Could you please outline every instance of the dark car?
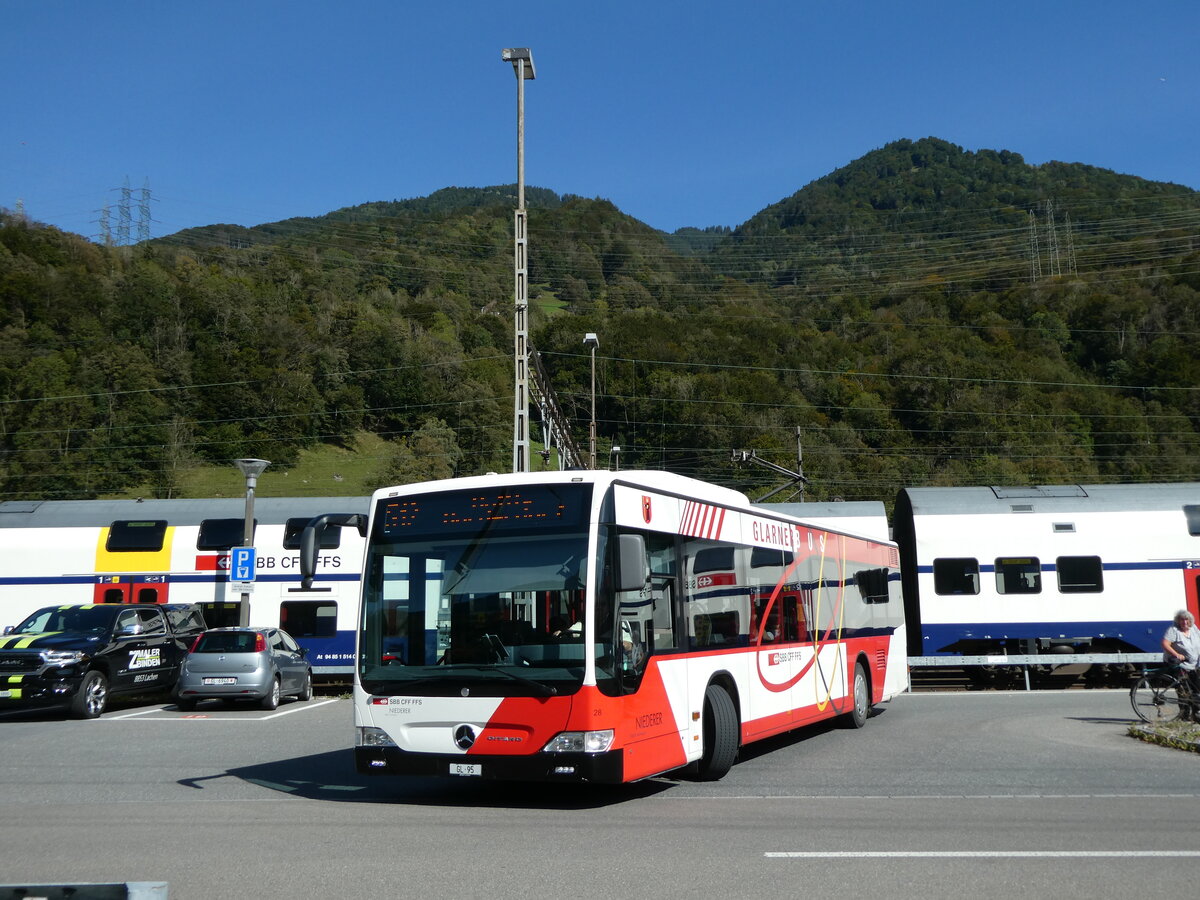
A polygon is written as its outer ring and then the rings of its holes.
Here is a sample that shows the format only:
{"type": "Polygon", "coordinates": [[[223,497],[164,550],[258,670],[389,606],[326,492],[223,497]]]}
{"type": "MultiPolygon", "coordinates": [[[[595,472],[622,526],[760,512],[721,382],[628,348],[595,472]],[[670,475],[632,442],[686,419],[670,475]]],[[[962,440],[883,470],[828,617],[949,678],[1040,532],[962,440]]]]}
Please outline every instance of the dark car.
{"type": "Polygon", "coordinates": [[[192,710],[201,699],[216,698],[227,701],[254,700],[264,709],[276,709],[284,696],[294,696],[303,701],[311,699],[313,691],[312,671],[304,650],[284,630],[267,627],[231,627],[207,630],[196,639],[183,663],[176,691],[176,703],[181,710],[192,710]]]}
{"type": "Polygon", "coordinates": [[[34,612],[0,639],[0,709],[12,707],[66,706],[74,717],[93,718],[104,712],[110,695],[172,689],[190,643],[204,631],[205,623],[199,607],[189,604],[155,605],[89,604],[45,607],[34,612]]]}

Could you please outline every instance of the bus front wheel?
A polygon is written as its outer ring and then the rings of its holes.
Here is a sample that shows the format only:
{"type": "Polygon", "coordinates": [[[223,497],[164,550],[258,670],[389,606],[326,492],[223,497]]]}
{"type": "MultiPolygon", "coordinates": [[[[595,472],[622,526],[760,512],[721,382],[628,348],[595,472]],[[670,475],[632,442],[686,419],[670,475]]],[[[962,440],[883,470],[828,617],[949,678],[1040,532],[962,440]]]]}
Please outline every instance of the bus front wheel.
{"type": "Polygon", "coordinates": [[[739,728],[737,714],[733,701],[726,690],[716,685],[710,685],[705,693],[703,724],[703,754],[696,769],[699,780],[712,781],[720,779],[729,771],[735,760],[738,747],[738,732],[739,728]]]}

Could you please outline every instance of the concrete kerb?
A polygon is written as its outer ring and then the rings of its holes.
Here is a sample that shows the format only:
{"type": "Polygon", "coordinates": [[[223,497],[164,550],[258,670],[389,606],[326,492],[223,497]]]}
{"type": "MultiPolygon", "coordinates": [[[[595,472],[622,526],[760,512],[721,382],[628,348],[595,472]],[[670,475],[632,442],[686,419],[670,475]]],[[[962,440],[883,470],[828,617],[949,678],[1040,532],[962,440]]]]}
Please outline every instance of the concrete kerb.
{"type": "Polygon", "coordinates": [[[1143,741],[1200,754],[1200,724],[1180,720],[1156,725],[1141,723],[1132,723],[1129,727],[1128,735],[1143,741]]]}

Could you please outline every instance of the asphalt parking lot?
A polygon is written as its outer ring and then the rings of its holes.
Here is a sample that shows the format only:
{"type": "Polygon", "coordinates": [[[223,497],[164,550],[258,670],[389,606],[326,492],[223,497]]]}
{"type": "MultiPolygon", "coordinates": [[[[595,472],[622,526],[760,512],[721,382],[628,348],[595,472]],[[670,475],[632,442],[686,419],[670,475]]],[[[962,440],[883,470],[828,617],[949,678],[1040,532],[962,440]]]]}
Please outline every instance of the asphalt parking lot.
{"type": "Polygon", "coordinates": [[[809,890],[836,891],[852,879],[862,891],[896,897],[1008,897],[1037,883],[1061,898],[1189,889],[1193,842],[1187,829],[1163,829],[1163,822],[1188,821],[1200,797],[1195,755],[1137,742],[1127,735],[1130,713],[1124,691],[904,695],[856,731],[825,724],[745,748],[727,778],[705,784],[666,776],[627,786],[494,784],[471,779],[371,778],[353,770],[351,701],[340,696],[285,703],[276,711],[206,705],[184,714],[165,701],[124,706],[91,721],[31,714],[0,721],[0,790],[7,814],[0,818],[3,883],[156,882],[169,884],[170,898],[354,896],[358,895],[482,897],[569,891],[584,897],[606,896],[636,873],[637,892],[777,897],[780,883],[803,882],[809,890]]]}

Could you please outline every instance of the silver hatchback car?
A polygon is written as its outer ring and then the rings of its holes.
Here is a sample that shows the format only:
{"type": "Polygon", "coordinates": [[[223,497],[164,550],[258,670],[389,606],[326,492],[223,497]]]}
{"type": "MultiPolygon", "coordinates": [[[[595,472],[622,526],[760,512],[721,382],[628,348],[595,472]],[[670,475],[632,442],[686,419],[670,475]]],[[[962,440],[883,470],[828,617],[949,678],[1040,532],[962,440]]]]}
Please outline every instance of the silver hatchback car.
{"type": "Polygon", "coordinates": [[[303,701],[309,700],[313,693],[312,671],[305,652],[290,635],[278,628],[227,627],[207,630],[196,638],[183,662],[175,694],[177,706],[182,710],[193,710],[200,700],[218,698],[228,701],[254,700],[264,709],[276,709],[284,696],[294,696],[303,701]]]}

